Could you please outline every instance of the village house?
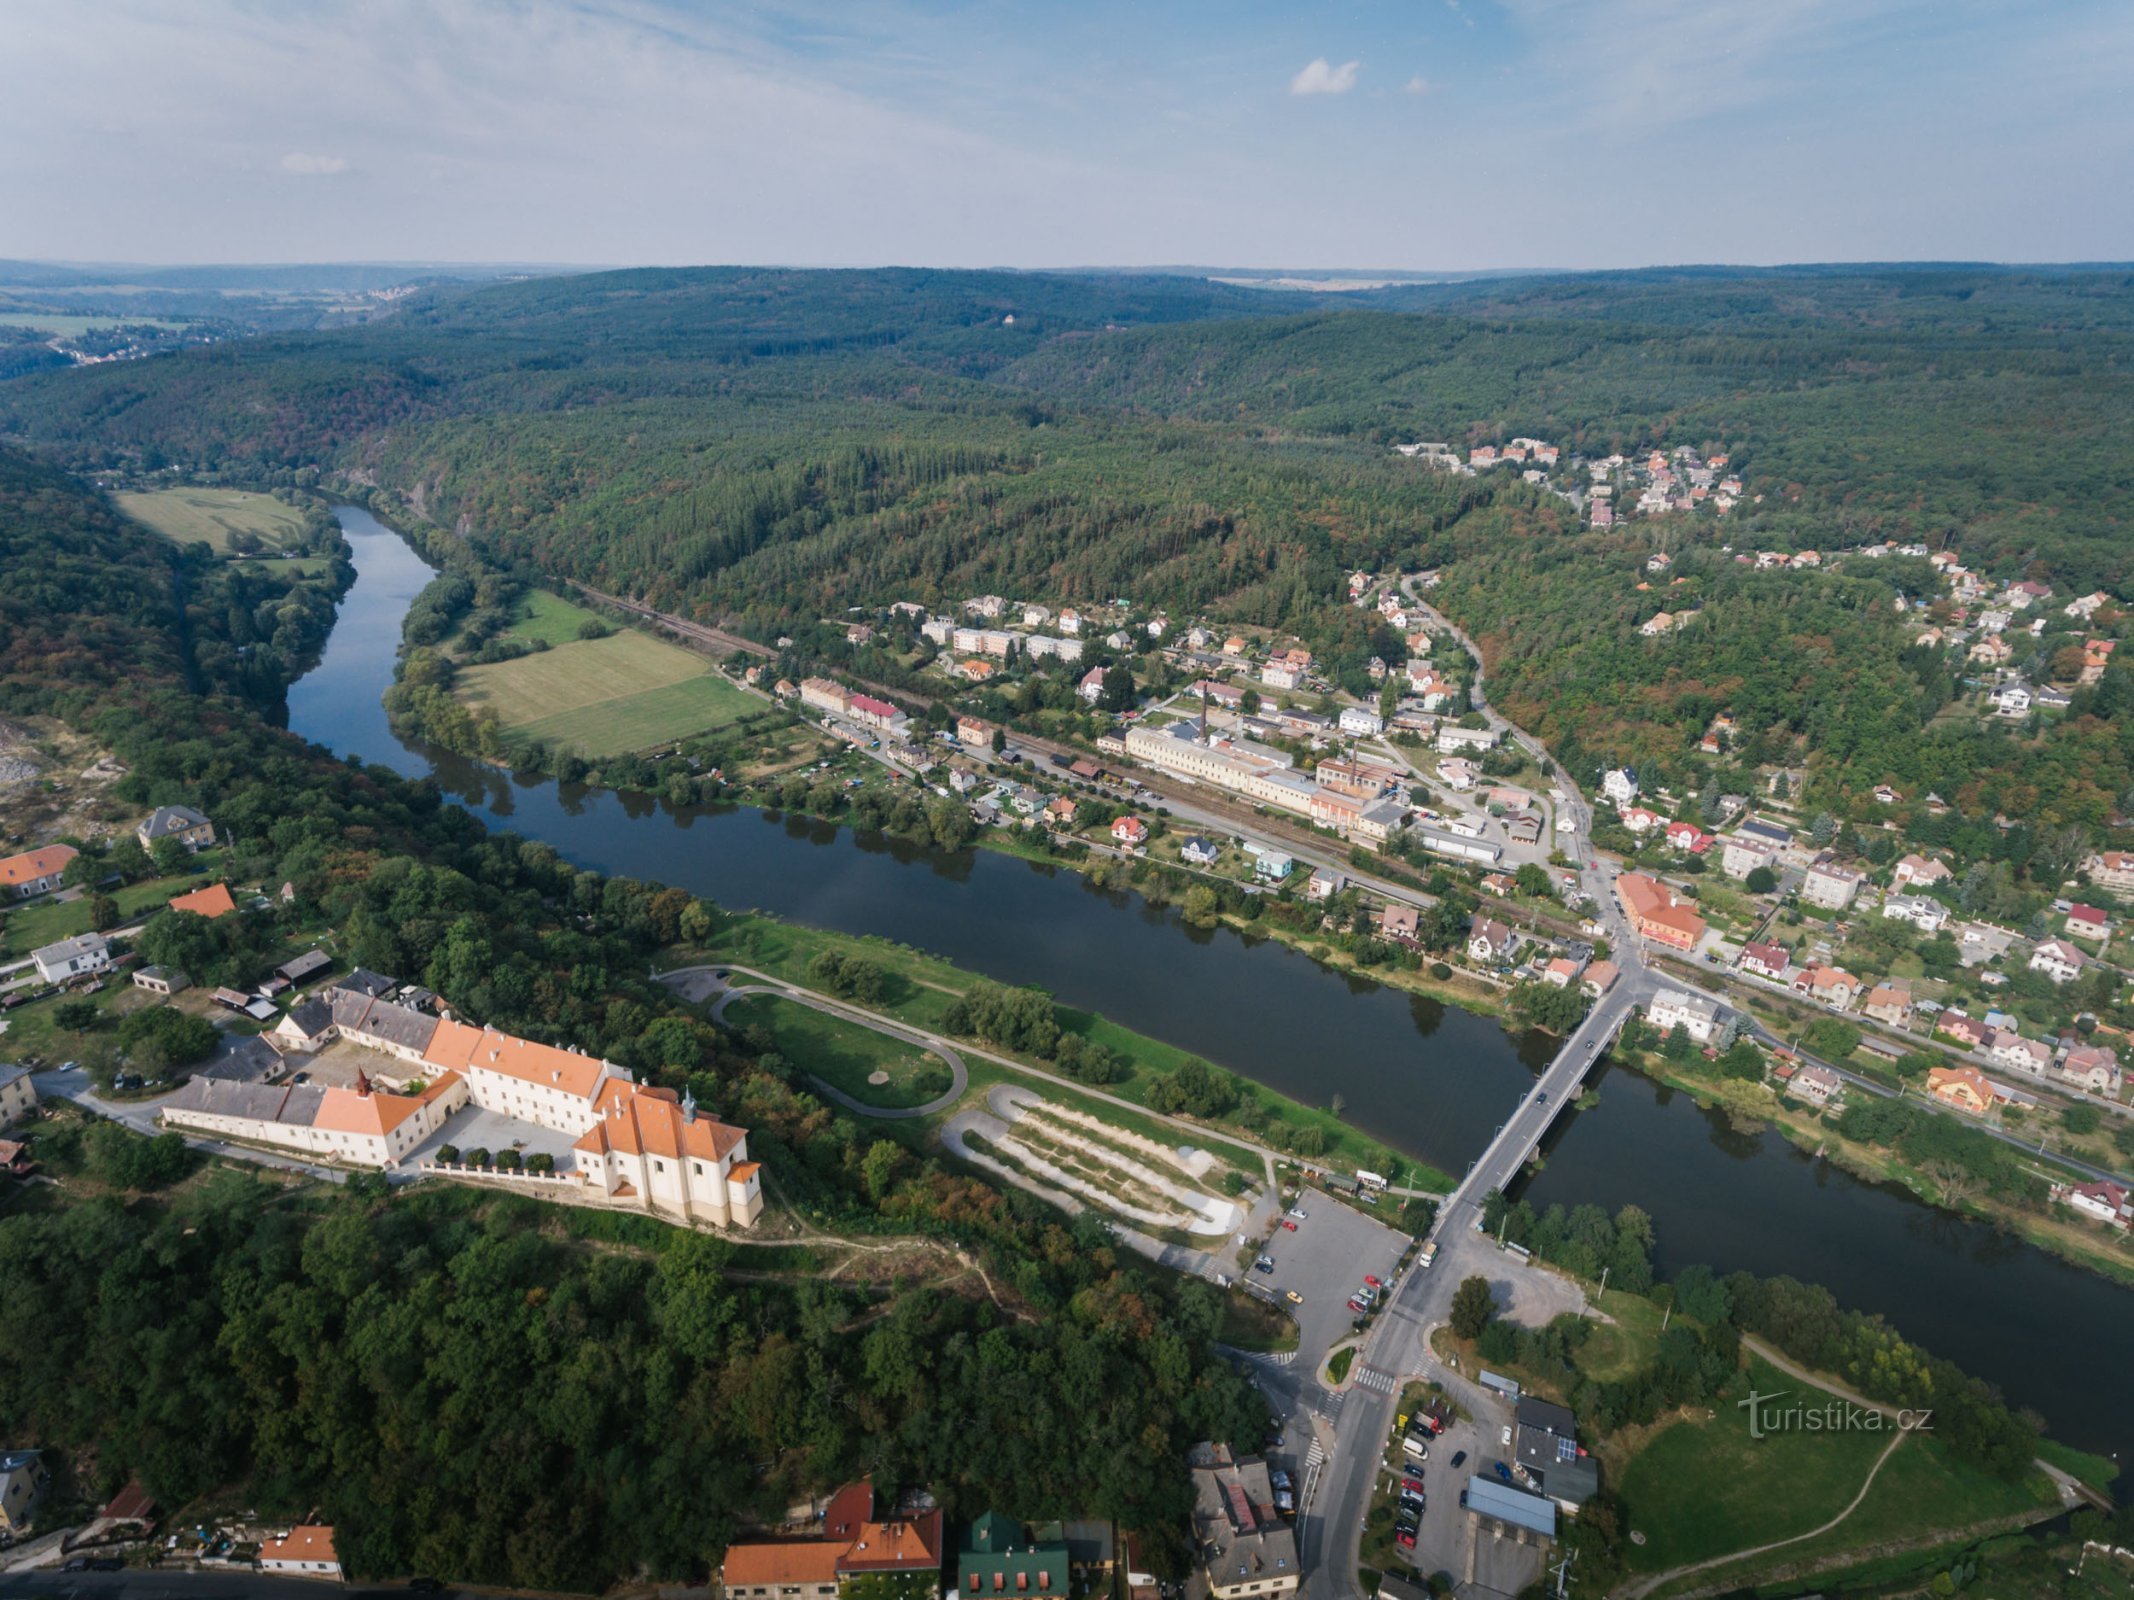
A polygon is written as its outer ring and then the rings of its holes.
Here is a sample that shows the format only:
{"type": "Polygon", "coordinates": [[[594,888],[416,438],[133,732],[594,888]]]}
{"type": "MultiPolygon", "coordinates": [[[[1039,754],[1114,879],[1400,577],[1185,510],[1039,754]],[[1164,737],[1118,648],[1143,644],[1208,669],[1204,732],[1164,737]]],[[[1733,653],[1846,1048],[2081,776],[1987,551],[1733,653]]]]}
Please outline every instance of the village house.
{"type": "Polygon", "coordinates": [[[0,1450],[0,1530],[18,1539],[29,1531],[36,1511],[51,1481],[50,1471],[45,1467],[41,1449],[0,1450]]]}
{"type": "Polygon", "coordinates": [[[1794,992],[1837,1010],[1845,1010],[1861,990],[1859,980],[1843,968],[1816,962],[1800,970],[1792,979],[1791,986],[1794,992]]]}
{"type": "Polygon", "coordinates": [[[2069,1049],[2058,1065],[2055,1073],[2063,1083],[2083,1091],[2117,1098],[2122,1088],[2122,1072],[2116,1053],[2109,1048],[2098,1045],[2078,1045],[2069,1049]]]}
{"type": "Polygon", "coordinates": [[[102,934],[91,932],[32,950],[32,961],[40,981],[47,984],[61,983],[106,970],[111,964],[109,943],[102,934]]]}
{"type": "Polygon", "coordinates": [[[1774,980],[1783,980],[1791,962],[1789,953],[1783,945],[1771,942],[1752,942],[1745,943],[1736,964],[1739,970],[1774,980]]]}
{"type": "Polygon", "coordinates": [[[1110,833],[1114,841],[1128,848],[1138,848],[1146,843],[1149,833],[1148,826],[1137,817],[1127,815],[1116,818],[1111,825],[1110,833]]]}
{"type": "Polygon", "coordinates": [[[739,1540],[728,1547],[718,1577],[727,1600],[835,1600],[844,1581],[871,1577],[891,1580],[887,1591],[909,1600],[931,1600],[940,1593],[940,1574],[944,1558],[943,1515],[937,1508],[906,1515],[881,1503],[869,1481],[841,1488],[826,1504],[819,1531],[805,1538],[739,1540]]]}
{"type": "Polygon", "coordinates": [[[1345,876],[1337,870],[1322,867],[1314,869],[1307,881],[1305,891],[1307,901],[1323,902],[1342,892],[1346,885],[1345,876]]]}
{"type": "Polygon", "coordinates": [[[1686,901],[1655,879],[1640,873],[1625,873],[1617,881],[1616,890],[1626,916],[1639,935],[1680,950],[1693,950],[1702,942],[1707,926],[1686,901]]]}
{"type": "Polygon", "coordinates": [[[1053,798],[1044,808],[1044,816],[1054,827],[1073,828],[1078,814],[1078,803],[1069,796],[1061,795],[1053,798]]]}
{"type": "Polygon", "coordinates": [[[1721,1012],[1716,1002],[1684,991],[1663,989],[1654,998],[1647,1010],[1647,1022],[1664,1036],[1680,1025],[1689,1038],[1699,1044],[1708,1044],[1719,1027],[1721,1012]]]}
{"type": "Polygon", "coordinates": [[[1611,989],[1620,976],[1620,970],[1614,963],[1604,960],[1595,960],[1586,967],[1581,978],[1581,988],[1590,998],[1599,999],[1611,989]]]}
{"type": "Polygon", "coordinates": [[[1464,750],[1488,751],[1494,748],[1499,740],[1497,734],[1489,728],[1470,728],[1449,724],[1441,724],[1433,744],[1439,754],[1455,754],[1464,750]]]}
{"type": "Polygon", "coordinates": [[[1209,840],[1198,835],[1185,839],[1180,849],[1181,859],[1189,864],[1199,866],[1211,866],[1219,860],[1221,848],[1209,840]]]}
{"type": "Polygon", "coordinates": [[[2098,1181],[2079,1185],[2059,1187],[2054,1190],[2054,1197],[2084,1216],[2124,1231],[2134,1217],[2134,1206],[2130,1206],[2129,1191],[2121,1185],[2108,1181],[2098,1181]]]}
{"type": "Polygon", "coordinates": [[[2083,869],[2093,884],[2117,893],[2134,893],[2134,853],[2115,851],[2092,853],[2085,862],[2083,869]]]}
{"type": "Polygon", "coordinates": [[[1279,1515],[1266,1462],[1259,1456],[1237,1457],[1224,1445],[1201,1444],[1191,1454],[1195,1492],[1193,1515],[1194,1547],[1200,1552],[1211,1600],[1274,1600],[1297,1591],[1301,1574],[1295,1529],[1279,1515]]]}
{"type": "Polygon", "coordinates": [[[1910,923],[1924,933],[1931,935],[1939,932],[1950,921],[1950,911],[1942,903],[1923,895],[1909,895],[1891,894],[1885,900],[1880,912],[1883,917],[1910,923]]]}
{"type": "Polygon", "coordinates": [[[30,1071],[26,1068],[14,1065],[0,1065],[0,1128],[5,1128],[25,1115],[37,1105],[37,1097],[30,1071]]]}
{"type": "Polygon", "coordinates": [[[989,748],[993,730],[991,725],[974,716],[964,715],[958,717],[955,728],[958,743],[969,749],[989,748]]]}
{"type": "Polygon", "coordinates": [[[1629,806],[1637,797],[1639,786],[1635,770],[1627,767],[1611,769],[1605,773],[1602,782],[1602,793],[1605,800],[1619,809],[1629,806]]]}
{"type": "Polygon", "coordinates": [[[170,910],[198,915],[211,920],[235,913],[238,908],[226,883],[218,883],[174,897],[168,903],[170,910]]]}
{"type": "Polygon", "coordinates": [[[79,854],[74,847],[63,844],[53,844],[0,859],[0,894],[21,900],[62,888],[64,868],[79,854]]]}
{"type": "Polygon", "coordinates": [[[1106,675],[1104,669],[1093,667],[1078,680],[1076,693],[1085,703],[1093,705],[1103,698],[1106,675]]]}
{"type": "Polygon", "coordinates": [[[1934,1022],[1934,1032],[1963,1047],[1975,1049],[1983,1046],[1992,1031],[1988,1026],[1960,1011],[1949,1009],[1939,1013],[1934,1022]]]}
{"type": "Polygon", "coordinates": [[[2039,944],[2033,952],[2028,962],[2029,970],[2043,973],[2056,984],[2064,984],[2079,976],[2087,959],[2076,947],[2064,940],[2053,939],[2039,944]]]}
{"type": "Polygon", "coordinates": [[[1577,981],[1586,968],[1586,963],[1583,959],[1573,956],[1556,957],[1548,962],[1541,974],[1541,980],[1554,987],[1567,988],[1577,981]]]}
{"type": "Polygon", "coordinates": [[[2024,1038],[2012,1028],[1995,1029],[1985,1044],[1986,1053],[1997,1063],[2037,1078],[2043,1078],[2052,1065],[2052,1050],[2044,1041],[2024,1038]]]}
{"type": "Polygon", "coordinates": [[[1995,1085],[1976,1067],[1965,1065],[1952,1067],[1933,1067],[1928,1070],[1927,1088],[1931,1095],[1974,1115],[1985,1115],[2000,1096],[1995,1085]]]}
{"type": "Polygon", "coordinates": [[[1665,820],[1660,814],[1642,806],[1630,806],[1621,812],[1620,820],[1631,833],[1640,836],[1662,826],[1665,820]]]}
{"type": "Polygon", "coordinates": [[[1817,1106],[1827,1106],[1842,1095],[1843,1081],[1835,1070],[1822,1065],[1811,1063],[1800,1066],[1794,1073],[1788,1086],[1791,1092],[1803,1100],[1817,1106]]]}
{"type": "Polygon", "coordinates": [[[1484,917],[1475,919],[1467,945],[1468,959],[1479,964],[1492,965],[1507,961],[1517,945],[1517,935],[1507,926],[1491,918],[1484,917]]]}
{"type": "Polygon", "coordinates": [[[2109,928],[2106,914],[2102,909],[2081,904],[2077,904],[2071,907],[2064,923],[2064,929],[2070,936],[2088,941],[2102,941],[2108,936],[2109,928]]]}
{"type": "Polygon", "coordinates": [[[329,1525],[298,1525],[279,1537],[268,1539],[261,1544],[258,1560],[260,1571],[286,1576],[340,1581],[344,1574],[336,1552],[333,1527],[329,1525]]]}
{"type": "Polygon", "coordinates": [[[144,848],[151,848],[158,839],[173,838],[193,853],[214,843],[213,827],[209,819],[199,811],[185,806],[160,806],[136,827],[136,836],[144,848]]]}
{"type": "Polygon", "coordinates": [[[1417,907],[1405,904],[1388,904],[1379,915],[1379,936],[1411,946],[1417,942],[1420,912],[1417,907]]]}
{"type": "Polygon", "coordinates": [[[1870,1018],[1892,1026],[1904,1026],[1909,1016],[1912,998],[1909,982],[1902,979],[1892,979],[1869,989],[1862,1012],[1870,1018]]]}
{"type": "Polygon", "coordinates": [[[1676,851],[1700,855],[1708,851],[1713,841],[1713,836],[1694,824],[1682,820],[1668,823],[1665,833],[1666,843],[1676,851]]]}

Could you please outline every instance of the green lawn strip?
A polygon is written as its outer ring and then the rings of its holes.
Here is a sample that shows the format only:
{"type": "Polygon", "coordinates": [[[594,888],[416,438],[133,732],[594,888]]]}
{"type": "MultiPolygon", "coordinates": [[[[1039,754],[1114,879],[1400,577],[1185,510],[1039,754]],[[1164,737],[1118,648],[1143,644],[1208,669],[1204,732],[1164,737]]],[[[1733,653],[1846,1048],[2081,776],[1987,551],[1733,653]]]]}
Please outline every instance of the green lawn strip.
{"type": "MultiPolygon", "coordinates": [[[[865,957],[905,983],[894,985],[882,1010],[899,1019],[937,1032],[953,996],[979,980],[948,963],[887,941],[809,929],[757,916],[736,916],[703,957],[708,962],[728,960],[809,988],[816,986],[807,969],[822,951],[865,957]]],[[[1336,1171],[1348,1164],[1382,1172],[1397,1159],[1417,1186],[1450,1190],[1454,1184],[1447,1174],[1402,1156],[1335,1118],[1330,1111],[1307,1107],[1241,1076],[1242,1089],[1272,1117],[1295,1127],[1320,1127],[1327,1141],[1326,1151],[1313,1161],[1336,1171]]],[[[1173,1073],[1192,1053],[1087,1012],[1060,1006],[1062,1026],[1133,1060],[1136,1069],[1125,1081],[1103,1086],[1106,1093],[1144,1105],[1150,1078],[1173,1073]]],[[[1220,1130],[1211,1128],[1210,1138],[1220,1139],[1220,1130]]],[[[1255,1157],[1251,1173],[1261,1172],[1255,1157]]]]}
{"type": "Polygon", "coordinates": [[[1599,1383],[1627,1379],[1648,1366],[1655,1353],[1663,1317],[1663,1309],[1644,1297],[1610,1290],[1595,1298],[1599,1310],[1612,1320],[1593,1320],[1591,1330],[1574,1356],[1574,1363],[1583,1375],[1599,1383]]]}
{"type": "MultiPolygon", "coordinates": [[[[2012,1484],[1960,1461],[1926,1432],[1908,1437],[1883,1466],[1861,1504],[1836,1529],[1765,1554],[1713,1568],[1658,1592],[1663,1596],[1675,1588],[1702,1588],[1716,1582],[1748,1582],[1757,1571],[1778,1569],[1942,1532],[1961,1542],[1979,1525],[2029,1512],[2058,1510],[2059,1497],[2044,1474],[2034,1472],[2012,1484]]],[[[1810,1527],[1827,1520],[1859,1491],[1857,1478],[1848,1483],[1837,1507],[1818,1518],[1805,1519],[1810,1527]]],[[[1889,1433],[1854,1435],[1874,1442],[1877,1453],[1888,1442],[1889,1433]]]]}
{"type": "MultiPolygon", "coordinates": [[[[1645,1535],[1645,1545],[1626,1545],[1626,1557],[1635,1571],[1659,1571],[1806,1534],[1845,1510],[1893,1435],[1889,1428],[1771,1430],[1753,1439],[1740,1400],[1751,1388],[1763,1395],[1784,1395],[1818,1411],[1827,1397],[1752,1355],[1742,1376],[1713,1404],[1710,1415],[1677,1422],[1650,1439],[1620,1472],[1627,1527],[1645,1535]]],[[[1771,1566],[1909,1535],[1920,1529],[1922,1508],[1932,1506],[1935,1522],[1954,1528],[2050,1502],[2055,1497],[2041,1473],[2011,1485],[1956,1460],[1925,1433],[1906,1440],[1883,1468],[1867,1498],[1836,1530],[1769,1555],[1771,1566]]]]}
{"type": "Polygon", "coordinates": [[[901,1109],[926,1103],[948,1090],[952,1077],[945,1062],[916,1045],[876,1030],[772,995],[756,995],[736,1001],[725,1012],[727,1020],[736,1027],[759,1025],[769,1030],[781,1055],[819,1077],[858,1101],[887,1109],[901,1109]],[[867,1081],[875,1071],[888,1072],[892,1081],[878,1086],[867,1081]]]}
{"type": "Polygon", "coordinates": [[[2038,1455],[2046,1461],[2095,1488],[2108,1491],[2119,1475],[2119,1464],[2107,1458],[2082,1451],[2050,1439],[2039,1441],[2038,1455]]]}
{"type": "Polygon", "coordinates": [[[1337,1385],[1344,1382],[1353,1363],[1356,1353],[1356,1346],[1346,1346],[1332,1353],[1327,1362],[1327,1375],[1330,1382],[1337,1385]]]}

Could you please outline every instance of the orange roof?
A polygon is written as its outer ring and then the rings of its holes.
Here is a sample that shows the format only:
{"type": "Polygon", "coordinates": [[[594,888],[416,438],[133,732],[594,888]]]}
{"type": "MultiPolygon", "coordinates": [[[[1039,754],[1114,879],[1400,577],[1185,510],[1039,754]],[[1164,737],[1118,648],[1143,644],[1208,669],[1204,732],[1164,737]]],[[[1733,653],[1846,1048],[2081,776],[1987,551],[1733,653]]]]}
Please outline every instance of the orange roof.
{"type": "Polygon", "coordinates": [[[292,1529],[286,1538],[266,1541],[261,1547],[260,1560],[265,1561],[338,1562],[334,1544],[334,1529],[328,1525],[301,1525],[292,1529]]]}
{"type": "Polygon", "coordinates": [[[169,903],[170,909],[197,914],[212,919],[235,912],[237,908],[225,882],[216,884],[173,898],[169,903]]]}
{"type": "Polygon", "coordinates": [[[62,844],[54,844],[0,859],[0,886],[13,887],[35,881],[60,872],[79,853],[75,848],[62,844]]]}
{"type": "Polygon", "coordinates": [[[737,1586],[760,1585],[834,1584],[838,1577],[838,1566],[846,1547],[841,1541],[799,1540],[738,1543],[728,1548],[721,1570],[722,1584],[730,1591],[737,1586]]]}
{"type": "Polygon", "coordinates": [[[456,1075],[446,1071],[419,1096],[382,1094],[338,1087],[326,1088],[312,1126],[331,1131],[377,1136],[392,1131],[458,1081],[456,1075]]]}
{"type": "Polygon", "coordinates": [[[529,1083],[557,1087],[575,1096],[591,1100],[600,1086],[606,1064],[599,1059],[447,1019],[438,1024],[424,1052],[424,1062],[436,1068],[462,1071],[479,1068],[515,1077],[529,1083]]]}
{"type": "Polygon", "coordinates": [[[943,1515],[938,1510],[926,1513],[916,1520],[865,1523],[846,1552],[840,1568],[846,1572],[939,1567],[941,1559],[939,1532],[943,1515]]]}
{"type": "Polygon", "coordinates": [[[1634,923],[1647,923],[1674,931],[1694,942],[1703,936],[1705,921],[1657,880],[1641,873],[1625,873],[1618,880],[1617,887],[1623,904],[1634,923]]]}
{"type": "Polygon", "coordinates": [[[743,1142],[746,1132],[709,1117],[686,1112],[669,1089],[639,1086],[625,1079],[613,1078],[602,1084],[594,1106],[599,1121],[575,1142],[573,1149],[596,1153],[615,1152],[717,1161],[725,1157],[743,1142]]]}

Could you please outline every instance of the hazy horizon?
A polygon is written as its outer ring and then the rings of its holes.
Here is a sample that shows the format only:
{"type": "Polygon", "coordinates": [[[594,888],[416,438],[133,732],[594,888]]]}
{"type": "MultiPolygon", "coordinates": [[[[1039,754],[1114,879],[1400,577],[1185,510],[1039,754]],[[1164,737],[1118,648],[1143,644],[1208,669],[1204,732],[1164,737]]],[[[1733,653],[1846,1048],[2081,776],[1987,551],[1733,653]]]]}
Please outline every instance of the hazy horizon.
{"type": "Polygon", "coordinates": [[[756,0],[718,7],[681,0],[331,0],[271,8],[244,0],[114,0],[90,13],[18,6],[0,14],[0,41],[40,70],[19,75],[0,112],[0,254],[56,261],[183,264],[335,262],[908,265],[1044,270],[1093,260],[1136,271],[1188,262],[1283,262],[1251,271],[1457,274],[1613,270],[1682,263],[2097,262],[2134,258],[2134,209],[2095,200],[2134,188],[2133,7],[2069,0],[2045,20],[1978,0],[1436,0],[1408,7],[1362,0],[1303,13],[1267,4],[992,6],[937,0],[756,0]]]}

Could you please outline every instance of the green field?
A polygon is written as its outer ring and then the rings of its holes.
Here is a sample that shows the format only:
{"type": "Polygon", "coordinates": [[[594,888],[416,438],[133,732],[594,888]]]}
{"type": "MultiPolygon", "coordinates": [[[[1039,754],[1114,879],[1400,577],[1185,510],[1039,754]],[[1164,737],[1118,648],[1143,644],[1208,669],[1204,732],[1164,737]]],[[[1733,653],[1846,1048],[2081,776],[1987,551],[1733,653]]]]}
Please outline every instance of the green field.
{"type": "MultiPolygon", "coordinates": [[[[1751,1355],[1744,1374],[1711,1407],[1712,1415],[1677,1422],[1653,1436],[1622,1472],[1619,1486],[1628,1528],[1644,1535],[1644,1545],[1626,1544],[1625,1554],[1634,1571],[1661,1571],[1805,1534],[1845,1511],[1893,1435],[1888,1431],[1769,1431],[1761,1440],[1750,1437],[1747,1414],[1737,1402],[1752,1388],[1765,1396],[1783,1394],[1818,1409],[1826,1397],[1751,1355]]],[[[1866,1498],[1845,1522],[1824,1535],[1768,1556],[1772,1564],[1875,1543],[1923,1527],[1922,1507],[1933,1507],[1933,1526],[1958,1528],[2053,1499],[2041,1475],[2010,1485],[1954,1459],[1925,1433],[1900,1443],[1866,1498]]]]}
{"type": "Polygon", "coordinates": [[[781,1055],[858,1101],[886,1109],[901,1109],[926,1103],[949,1090],[952,1080],[948,1066],[929,1051],[876,1030],[770,995],[757,995],[734,1002],[723,1015],[735,1027],[762,1026],[770,1032],[781,1055]],[[887,1073],[891,1081],[877,1086],[867,1080],[876,1071],[887,1073]]]}
{"type": "Polygon", "coordinates": [[[580,627],[586,622],[595,621],[609,627],[616,626],[595,612],[546,591],[537,589],[528,591],[524,601],[524,613],[506,630],[509,637],[556,646],[578,640],[580,627]]]}
{"type": "Polygon", "coordinates": [[[535,739],[594,758],[645,749],[741,720],[764,709],[761,704],[712,670],[701,656],[635,631],[623,630],[603,639],[569,642],[515,660],[465,668],[456,691],[469,707],[493,709],[510,735],[520,739],[535,739]]]}
{"type": "MultiPolygon", "coordinates": [[[[91,901],[85,896],[65,901],[47,897],[0,914],[0,955],[18,960],[35,948],[92,931],[91,901]]],[[[194,858],[199,871],[106,889],[128,922],[165,904],[169,899],[215,882],[221,859],[220,852],[203,852],[194,858]]]]}
{"type": "Polygon", "coordinates": [[[279,548],[303,531],[304,519],[299,511],[263,493],[228,489],[189,487],[138,493],[120,493],[114,497],[121,509],[161,534],[179,543],[205,541],[221,554],[231,554],[229,540],[234,533],[251,533],[269,547],[279,548]]]}

